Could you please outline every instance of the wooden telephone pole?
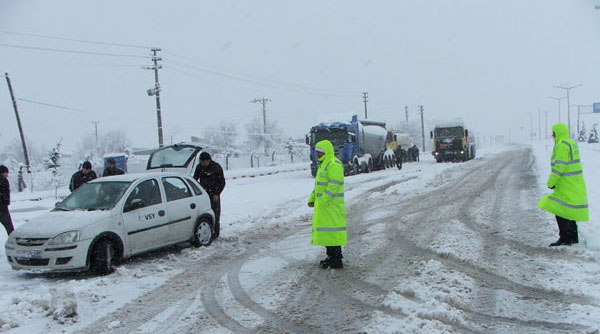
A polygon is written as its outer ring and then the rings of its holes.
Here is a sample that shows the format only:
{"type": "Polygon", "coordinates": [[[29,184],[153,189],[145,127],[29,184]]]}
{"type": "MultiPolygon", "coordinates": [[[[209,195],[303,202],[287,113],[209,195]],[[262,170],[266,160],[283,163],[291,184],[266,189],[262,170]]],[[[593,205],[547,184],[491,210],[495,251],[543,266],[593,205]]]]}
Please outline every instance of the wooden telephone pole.
{"type": "Polygon", "coordinates": [[[24,156],[25,161],[28,173],[31,173],[31,168],[27,149],[24,135],[19,115],[15,96],[14,95],[10,79],[8,73],[5,73],[5,77],[7,82],[11,98],[20,134],[24,156]]]}

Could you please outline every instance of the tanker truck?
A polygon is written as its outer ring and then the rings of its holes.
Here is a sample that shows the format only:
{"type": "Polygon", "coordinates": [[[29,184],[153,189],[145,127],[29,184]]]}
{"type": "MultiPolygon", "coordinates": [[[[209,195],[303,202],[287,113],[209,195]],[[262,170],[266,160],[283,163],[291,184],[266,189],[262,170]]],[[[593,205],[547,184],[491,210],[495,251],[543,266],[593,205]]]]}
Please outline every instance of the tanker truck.
{"type": "Polygon", "coordinates": [[[353,115],[351,122],[341,122],[321,123],[316,125],[311,128],[310,133],[306,135],[306,144],[310,146],[311,173],[314,177],[318,169],[318,160],[315,155],[314,148],[315,144],[322,140],[328,140],[332,143],[336,157],[343,163],[345,175],[350,175],[397,166],[399,170],[402,166],[402,159],[397,159],[398,155],[392,149],[388,149],[386,145],[391,142],[397,141],[396,134],[387,130],[385,122],[381,122],[368,120],[358,120],[357,115],[353,115]]]}

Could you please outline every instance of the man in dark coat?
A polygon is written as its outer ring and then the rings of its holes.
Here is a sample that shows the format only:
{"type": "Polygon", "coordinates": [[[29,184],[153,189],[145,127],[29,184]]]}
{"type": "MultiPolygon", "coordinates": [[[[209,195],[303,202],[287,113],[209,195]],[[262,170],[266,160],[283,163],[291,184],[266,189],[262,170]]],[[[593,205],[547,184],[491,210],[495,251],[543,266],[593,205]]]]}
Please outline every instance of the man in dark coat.
{"type": "Polygon", "coordinates": [[[125,172],[117,167],[116,165],[116,161],[114,158],[110,158],[108,159],[107,160],[107,167],[104,171],[103,173],[103,177],[111,176],[116,175],[121,175],[125,174],[125,172]]]}
{"type": "Polygon", "coordinates": [[[8,179],[9,169],[5,166],[0,164],[0,221],[6,229],[8,236],[14,229],[8,207],[10,204],[10,185],[8,179]]]}
{"type": "Polygon", "coordinates": [[[417,144],[413,144],[413,161],[419,161],[419,148],[415,145],[417,144]]]}
{"type": "Polygon", "coordinates": [[[82,166],[81,170],[73,174],[69,187],[70,191],[73,192],[82,185],[92,180],[97,178],[96,173],[92,170],[92,166],[89,161],[85,161],[82,166]]]}
{"type": "Polygon", "coordinates": [[[211,207],[215,215],[215,230],[214,239],[218,238],[220,231],[220,214],[221,210],[220,201],[220,195],[224,188],[226,183],[222,167],[217,163],[212,160],[210,154],[206,152],[202,152],[200,155],[200,164],[197,166],[193,176],[205,190],[209,196],[211,203],[211,207]]]}

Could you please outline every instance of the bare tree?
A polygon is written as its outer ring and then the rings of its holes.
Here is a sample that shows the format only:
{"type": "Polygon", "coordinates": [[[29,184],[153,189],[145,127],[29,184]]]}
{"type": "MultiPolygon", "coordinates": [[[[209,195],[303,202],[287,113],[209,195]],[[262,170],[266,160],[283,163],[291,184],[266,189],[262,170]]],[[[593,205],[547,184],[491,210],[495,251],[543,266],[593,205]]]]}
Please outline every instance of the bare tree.
{"type": "MultiPolygon", "coordinates": [[[[6,145],[0,152],[0,160],[4,161],[14,168],[20,164],[25,164],[23,153],[23,147],[21,141],[18,139],[14,139],[6,145]]],[[[46,157],[46,149],[42,149],[35,145],[29,141],[26,142],[28,149],[30,159],[31,166],[42,163],[44,158],[46,157]]]]}
{"type": "Polygon", "coordinates": [[[122,130],[112,130],[104,134],[99,136],[98,140],[99,142],[97,148],[94,134],[86,134],[79,143],[76,153],[77,157],[85,160],[89,159],[96,160],[93,158],[100,158],[107,153],[124,152],[131,146],[131,142],[126,132],[122,130]]]}
{"type": "Polygon", "coordinates": [[[216,128],[213,126],[208,126],[205,128],[203,136],[201,138],[203,143],[222,149],[230,149],[234,147],[238,134],[236,125],[232,122],[227,121],[219,124],[216,128]]]}
{"type": "Polygon", "coordinates": [[[251,122],[246,124],[247,136],[248,138],[247,143],[250,149],[254,151],[258,151],[262,150],[266,152],[275,148],[278,147],[282,140],[281,137],[282,132],[277,125],[277,121],[267,121],[266,127],[263,126],[263,121],[256,116],[251,122]]]}

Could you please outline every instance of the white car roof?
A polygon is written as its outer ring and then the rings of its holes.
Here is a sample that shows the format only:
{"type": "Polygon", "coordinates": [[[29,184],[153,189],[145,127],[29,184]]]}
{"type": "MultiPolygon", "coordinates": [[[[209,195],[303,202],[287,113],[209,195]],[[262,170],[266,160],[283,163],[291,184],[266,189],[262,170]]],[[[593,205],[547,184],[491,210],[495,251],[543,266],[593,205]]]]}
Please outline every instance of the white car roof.
{"type": "Polygon", "coordinates": [[[132,182],[142,178],[156,177],[175,176],[179,177],[184,176],[191,178],[187,174],[167,172],[151,172],[149,173],[135,173],[119,175],[103,177],[100,177],[89,182],[91,183],[104,182],[132,182]]]}

